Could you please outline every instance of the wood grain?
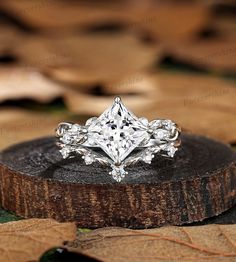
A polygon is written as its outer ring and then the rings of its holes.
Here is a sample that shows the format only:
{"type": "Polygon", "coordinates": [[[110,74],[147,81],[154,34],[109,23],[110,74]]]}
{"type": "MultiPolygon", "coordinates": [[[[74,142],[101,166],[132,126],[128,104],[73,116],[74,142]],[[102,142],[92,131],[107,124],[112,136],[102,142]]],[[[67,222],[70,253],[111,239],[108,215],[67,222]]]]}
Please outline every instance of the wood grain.
{"type": "Polygon", "coordinates": [[[0,204],[6,209],[13,211],[18,215],[25,217],[51,217],[61,221],[76,221],[79,226],[92,228],[108,226],[119,226],[135,228],[153,227],[163,225],[179,225],[205,219],[219,214],[233,206],[236,202],[236,153],[227,146],[223,144],[204,137],[183,134],[181,148],[173,160],[157,156],[151,165],[143,164],[138,164],[128,169],[129,174],[122,183],[115,182],[108,174],[109,168],[105,168],[98,164],[86,166],[80,158],[62,160],[55,143],[55,139],[50,137],[27,142],[10,147],[0,154],[0,204]]]}

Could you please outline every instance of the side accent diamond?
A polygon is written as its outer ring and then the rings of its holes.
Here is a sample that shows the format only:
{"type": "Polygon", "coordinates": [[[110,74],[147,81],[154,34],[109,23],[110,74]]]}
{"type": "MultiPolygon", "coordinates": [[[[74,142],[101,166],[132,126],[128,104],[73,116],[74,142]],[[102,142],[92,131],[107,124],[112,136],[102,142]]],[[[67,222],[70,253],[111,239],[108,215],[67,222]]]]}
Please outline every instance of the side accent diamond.
{"type": "Polygon", "coordinates": [[[122,181],[127,173],[125,167],[136,163],[140,161],[150,164],[154,158],[154,154],[158,153],[163,156],[172,157],[174,156],[180,144],[179,138],[180,130],[175,123],[170,120],[160,119],[154,120],[150,122],[145,118],[138,118],[123,105],[120,98],[115,98],[113,105],[97,118],[93,117],[87,120],[85,126],[81,126],[77,124],[65,123],[59,124],[56,133],[59,138],[58,144],[61,148],[60,152],[64,158],[71,157],[76,153],[81,155],[87,165],[89,165],[96,161],[103,165],[108,165],[113,169],[110,173],[113,179],[118,182],[122,181]]]}

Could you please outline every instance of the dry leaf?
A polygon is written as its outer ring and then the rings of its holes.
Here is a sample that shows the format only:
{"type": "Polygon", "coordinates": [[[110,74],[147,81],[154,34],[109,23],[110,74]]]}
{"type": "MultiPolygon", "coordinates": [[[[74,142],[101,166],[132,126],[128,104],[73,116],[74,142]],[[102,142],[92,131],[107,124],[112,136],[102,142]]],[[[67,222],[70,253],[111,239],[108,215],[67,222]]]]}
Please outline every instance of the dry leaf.
{"type": "Polygon", "coordinates": [[[10,26],[3,23],[4,24],[0,24],[0,54],[1,56],[8,55],[14,55],[14,52],[13,52],[15,44],[17,41],[21,41],[23,37],[22,36],[13,26],[10,26]]]}
{"type": "Polygon", "coordinates": [[[77,241],[68,245],[69,251],[81,252],[101,260],[106,261],[120,262],[127,261],[137,262],[152,261],[197,261],[201,262],[206,261],[216,262],[217,261],[236,261],[236,225],[205,225],[207,226],[183,227],[165,227],[157,229],[141,230],[132,230],[120,228],[106,228],[95,230],[89,233],[80,234],[77,241]]]}
{"type": "Polygon", "coordinates": [[[23,262],[28,261],[33,261],[38,260],[43,253],[50,249],[54,247],[61,246],[64,241],[73,241],[76,237],[76,227],[74,223],[60,223],[50,219],[30,219],[14,222],[9,222],[4,224],[0,224],[0,261],[4,262],[11,261],[23,262]]]}
{"type": "Polygon", "coordinates": [[[236,37],[236,28],[235,17],[229,17],[225,16],[227,17],[218,17],[215,19],[214,20],[213,26],[221,36],[222,36],[226,39],[235,39],[236,37]]]}
{"type": "Polygon", "coordinates": [[[67,115],[63,114],[57,115],[51,115],[48,113],[33,113],[25,110],[9,109],[2,109],[0,112],[0,149],[16,143],[31,139],[36,138],[40,136],[54,135],[54,131],[58,123],[70,119],[67,115]]]}
{"type": "Polygon", "coordinates": [[[16,0],[9,0],[1,3],[2,8],[26,23],[38,28],[46,30],[50,29],[79,28],[84,28],[102,25],[115,24],[126,27],[137,32],[147,32],[161,40],[181,39],[185,39],[197,32],[206,25],[210,16],[207,5],[187,3],[181,4],[160,4],[149,1],[139,1],[103,2],[76,2],[74,1],[69,3],[52,0],[42,1],[39,2],[35,1],[21,0],[20,2],[16,0]]]}
{"type": "Polygon", "coordinates": [[[171,73],[173,74],[161,72],[157,76],[145,75],[138,75],[125,79],[113,86],[103,86],[103,95],[97,96],[87,90],[87,94],[83,90],[69,91],[65,95],[65,102],[72,111],[79,113],[84,113],[92,115],[98,115],[102,113],[105,108],[111,104],[112,98],[116,95],[121,95],[125,104],[138,116],[144,116],[150,119],[162,118],[171,119],[178,123],[182,128],[197,134],[206,135],[223,141],[232,143],[236,141],[236,124],[235,120],[236,110],[235,104],[236,98],[236,86],[235,82],[212,76],[195,74],[171,73]]]}
{"type": "Polygon", "coordinates": [[[170,55],[171,55],[181,61],[194,65],[198,66],[200,68],[204,68],[214,70],[229,72],[236,72],[236,37],[231,39],[225,39],[216,40],[214,39],[206,41],[196,41],[193,43],[182,43],[179,45],[170,45],[170,55]]]}
{"type": "Polygon", "coordinates": [[[57,80],[74,83],[76,78],[80,81],[90,83],[94,81],[105,82],[122,78],[134,73],[142,71],[152,65],[157,58],[159,53],[158,48],[146,45],[130,34],[122,33],[123,34],[107,35],[62,35],[55,37],[33,37],[28,39],[18,50],[18,55],[23,58],[25,64],[41,68],[50,74],[56,76],[57,80]],[[52,72],[56,69],[56,73],[52,72]]]}
{"type": "Polygon", "coordinates": [[[33,70],[21,68],[10,68],[5,67],[0,69],[0,103],[6,100],[27,99],[33,99],[37,101],[46,103],[60,96],[64,93],[64,89],[60,85],[55,83],[38,72],[33,70]]]}
{"type": "MultiPolygon", "coordinates": [[[[137,28],[144,31],[149,32],[152,37],[156,38],[162,42],[166,43],[174,41],[178,41],[182,42],[191,38],[207,26],[210,21],[210,16],[209,9],[206,5],[189,3],[189,4],[184,3],[180,4],[180,3],[175,4],[167,4],[154,6],[139,13],[133,20],[133,27],[137,28]]],[[[131,26],[132,29],[132,23],[131,26]]]]}
{"type": "Polygon", "coordinates": [[[120,81],[111,81],[109,85],[105,86],[101,86],[98,92],[102,92],[102,94],[98,95],[92,93],[97,91],[92,88],[93,87],[81,88],[80,90],[72,89],[68,89],[64,96],[64,100],[69,109],[74,112],[82,114],[95,115],[100,115],[111,103],[113,98],[117,95],[122,96],[124,101],[127,106],[132,108],[134,111],[142,109],[139,107],[145,108],[149,108],[155,104],[156,90],[156,83],[149,77],[143,74],[136,74],[124,79],[120,81]]]}
{"type": "Polygon", "coordinates": [[[61,2],[53,0],[40,1],[36,1],[21,0],[20,2],[16,0],[10,0],[6,2],[2,2],[0,5],[3,9],[15,16],[26,23],[31,25],[34,27],[44,29],[43,30],[60,28],[61,29],[71,27],[77,27],[88,23],[95,24],[100,21],[116,21],[129,16],[129,12],[123,12],[124,5],[123,7],[124,2],[120,5],[116,3],[115,5],[108,2],[104,4],[95,2],[86,4],[81,2],[77,3],[72,1],[68,5],[68,2],[61,2]]]}
{"type": "Polygon", "coordinates": [[[196,134],[206,135],[223,141],[232,143],[236,141],[236,124],[235,120],[236,110],[235,104],[236,98],[236,84],[234,81],[226,80],[222,78],[210,76],[204,76],[196,74],[187,74],[175,73],[177,74],[161,73],[156,80],[158,84],[157,87],[158,92],[156,97],[155,106],[146,109],[143,114],[150,118],[163,118],[172,119],[185,129],[186,129],[196,134]]]}

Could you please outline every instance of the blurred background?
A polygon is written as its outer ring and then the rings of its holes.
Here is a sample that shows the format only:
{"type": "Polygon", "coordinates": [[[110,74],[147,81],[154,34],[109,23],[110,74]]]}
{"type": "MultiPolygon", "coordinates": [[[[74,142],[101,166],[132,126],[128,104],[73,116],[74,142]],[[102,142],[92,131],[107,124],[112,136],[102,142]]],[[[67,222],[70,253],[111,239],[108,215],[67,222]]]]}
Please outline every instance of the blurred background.
{"type": "Polygon", "coordinates": [[[209,136],[231,144],[236,144],[236,2],[228,0],[211,1],[191,0],[186,1],[130,0],[101,1],[49,0],[8,0],[0,2],[0,149],[20,141],[46,135],[53,135],[57,123],[61,121],[76,121],[82,124],[87,117],[101,114],[106,107],[111,104],[113,97],[117,95],[121,96],[124,102],[137,115],[152,118],[168,118],[178,123],[185,131],[209,136]]]}

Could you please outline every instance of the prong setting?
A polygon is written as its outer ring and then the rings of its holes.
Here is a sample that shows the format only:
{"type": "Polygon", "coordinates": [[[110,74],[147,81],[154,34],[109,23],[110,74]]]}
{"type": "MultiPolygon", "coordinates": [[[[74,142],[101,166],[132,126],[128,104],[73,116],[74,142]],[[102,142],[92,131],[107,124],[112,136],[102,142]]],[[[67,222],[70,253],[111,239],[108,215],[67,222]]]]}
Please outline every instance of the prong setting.
{"type": "Polygon", "coordinates": [[[118,182],[122,181],[128,173],[125,169],[126,166],[129,166],[141,161],[150,165],[156,154],[167,157],[173,157],[180,146],[180,129],[172,120],[160,119],[154,120],[150,122],[144,117],[138,118],[125,107],[122,102],[120,97],[116,97],[111,107],[106,110],[101,116],[89,118],[84,126],[64,122],[59,124],[55,134],[59,139],[58,145],[63,158],[68,158],[73,157],[74,153],[80,154],[87,165],[97,162],[103,165],[111,166],[112,170],[109,174],[118,182]]]}
{"type": "Polygon", "coordinates": [[[115,103],[119,104],[121,101],[121,99],[118,95],[117,98],[116,96],[114,100],[115,102],[115,103]]]}

